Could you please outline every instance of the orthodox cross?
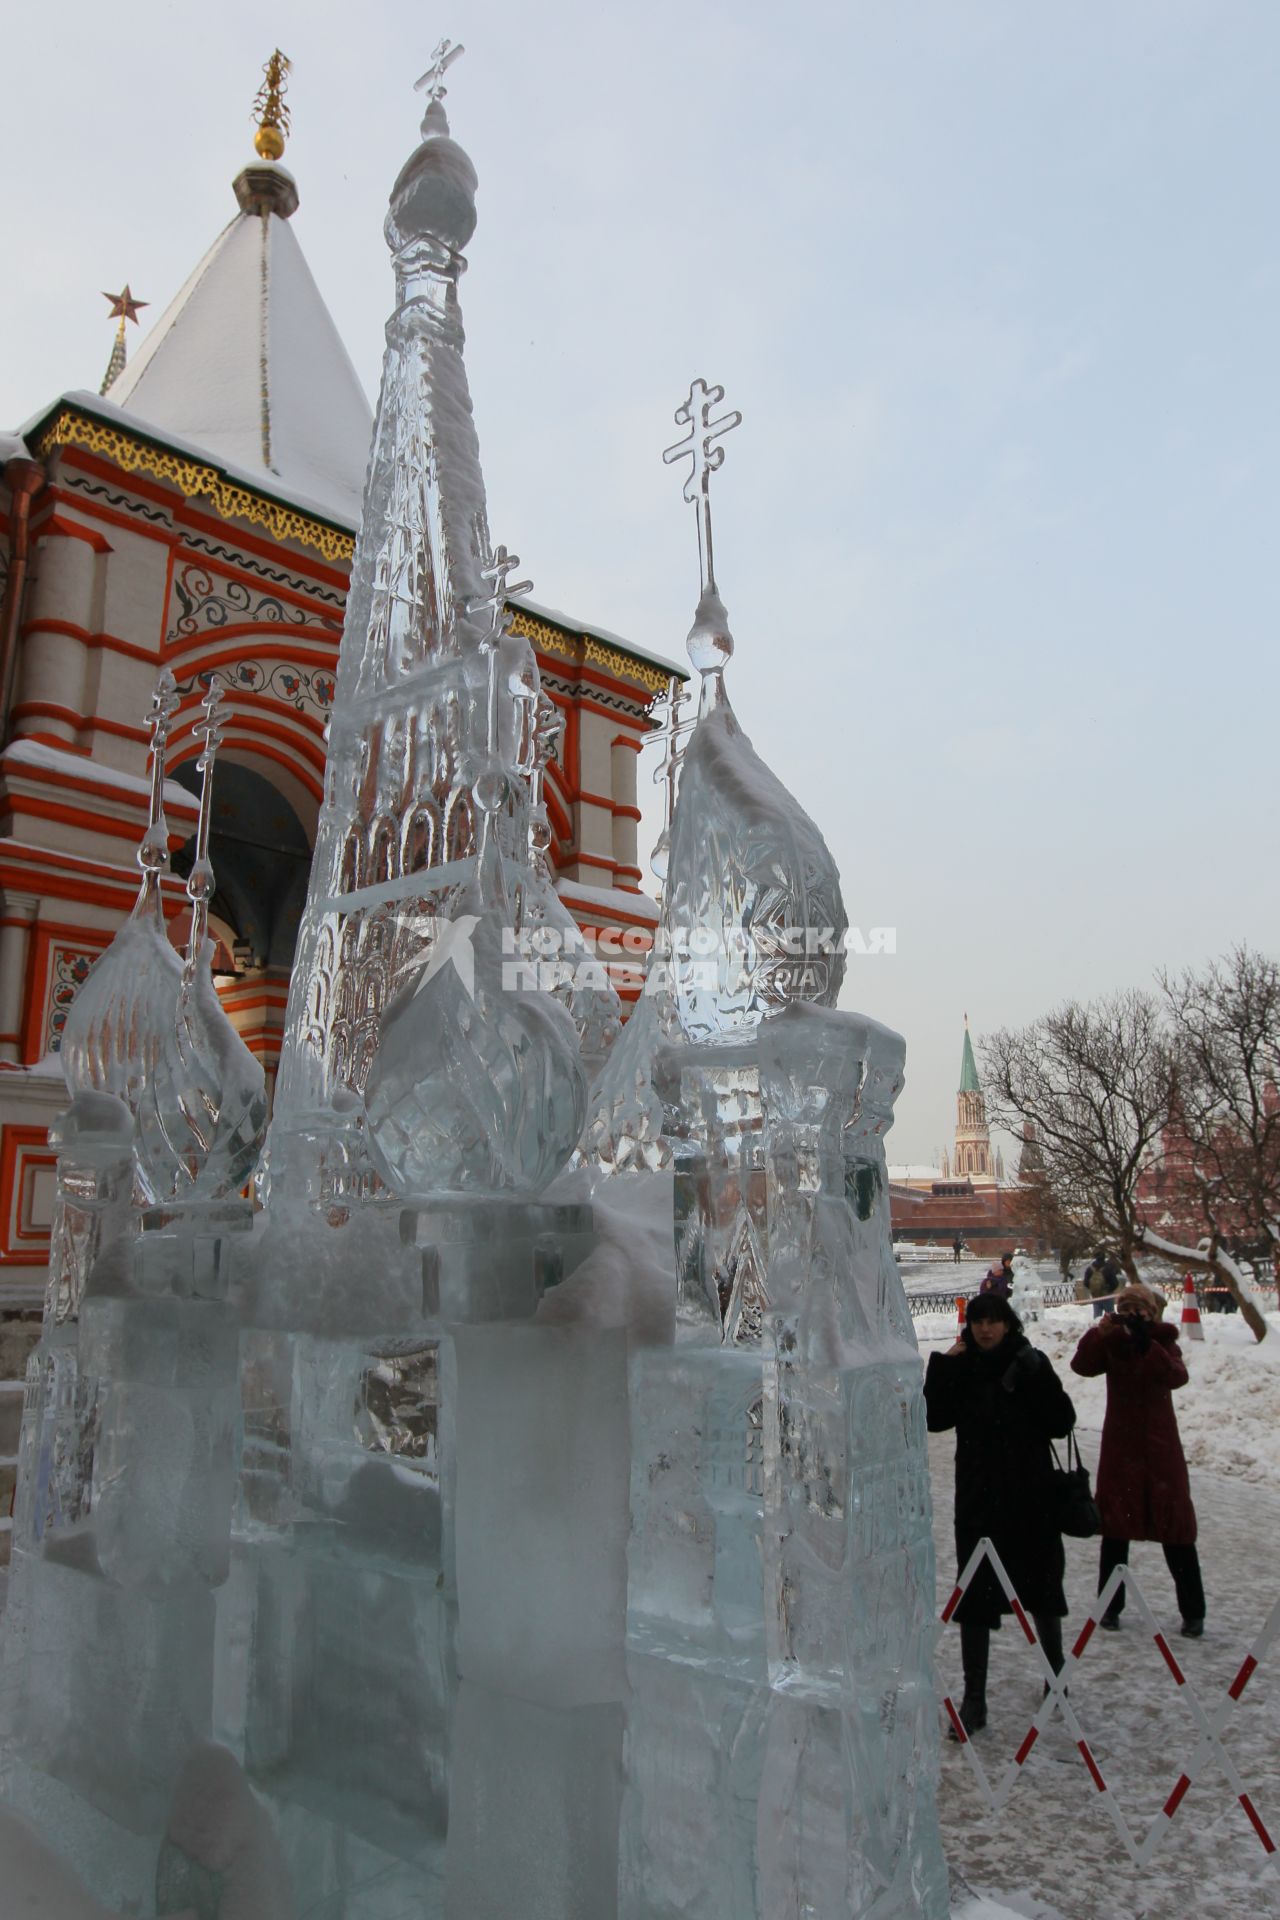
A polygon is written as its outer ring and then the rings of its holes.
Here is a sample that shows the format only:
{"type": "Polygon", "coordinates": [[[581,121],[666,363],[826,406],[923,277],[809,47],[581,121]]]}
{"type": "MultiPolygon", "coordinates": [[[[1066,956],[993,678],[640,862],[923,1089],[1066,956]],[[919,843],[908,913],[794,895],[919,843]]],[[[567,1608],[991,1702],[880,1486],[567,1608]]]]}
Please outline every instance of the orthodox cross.
{"type": "Polygon", "coordinates": [[[208,857],[214,765],[227,717],[222,707],[223,687],[216,674],[210,674],[202,704],[203,718],[192,729],[203,744],[196,766],[202,777],[194,860],[188,876],[186,891],[193,906],[184,973],[190,979],[199,963],[206,940],[209,902],[214,890],[214,873],[208,857]]]}
{"type": "Polygon", "coordinates": [[[444,98],[447,90],[444,84],[444,77],[448,69],[465,50],[461,44],[455,44],[446,38],[440,41],[433,52],[431,65],[415,84],[415,91],[426,91],[428,108],[444,98]]]}
{"type": "Polygon", "coordinates": [[[723,386],[709,386],[699,377],[692,382],[688,397],[675,411],[675,422],[687,428],[685,436],[663,451],[663,462],[669,465],[688,457],[692,463],[684,484],[683,498],[698,507],[699,548],[702,590],[715,592],[709,484],[710,475],[719,469],[724,459],[723,436],[740,424],[742,416],[739,410],[731,410],[712,420],[711,413],[725,399],[723,386]]]}

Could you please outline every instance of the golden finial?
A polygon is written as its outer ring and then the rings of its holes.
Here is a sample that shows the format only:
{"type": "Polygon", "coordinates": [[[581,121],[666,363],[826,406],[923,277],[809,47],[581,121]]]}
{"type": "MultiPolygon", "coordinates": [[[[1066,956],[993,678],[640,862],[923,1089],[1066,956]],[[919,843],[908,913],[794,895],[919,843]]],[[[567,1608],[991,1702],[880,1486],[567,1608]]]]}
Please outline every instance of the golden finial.
{"type": "Polygon", "coordinates": [[[290,124],[290,111],[283,98],[290,61],[277,47],[264,67],[264,80],[254,100],[254,114],[259,126],[253,142],[256,150],[263,159],[278,160],[282,157],[290,124]]]}

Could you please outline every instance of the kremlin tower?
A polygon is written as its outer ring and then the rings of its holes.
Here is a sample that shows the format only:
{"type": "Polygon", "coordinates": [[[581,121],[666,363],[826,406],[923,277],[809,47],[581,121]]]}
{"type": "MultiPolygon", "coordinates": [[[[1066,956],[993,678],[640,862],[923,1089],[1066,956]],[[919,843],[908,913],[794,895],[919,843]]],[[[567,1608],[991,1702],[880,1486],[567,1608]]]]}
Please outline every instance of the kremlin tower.
{"type": "Polygon", "coordinates": [[[964,1031],[961,1072],[957,1097],[957,1119],[953,1167],[954,1177],[987,1180],[993,1178],[989,1130],[986,1117],[985,1098],[981,1089],[966,1013],[964,1019],[964,1031]]]}

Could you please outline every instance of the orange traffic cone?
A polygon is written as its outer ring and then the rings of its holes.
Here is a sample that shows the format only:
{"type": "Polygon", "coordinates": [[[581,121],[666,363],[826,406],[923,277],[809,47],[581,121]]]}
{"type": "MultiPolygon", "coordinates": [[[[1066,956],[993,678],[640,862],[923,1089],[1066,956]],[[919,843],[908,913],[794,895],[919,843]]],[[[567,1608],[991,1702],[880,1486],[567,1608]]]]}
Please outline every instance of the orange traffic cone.
{"type": "Polygon", "coordinates": [[[1187,1273],[1184,1279],[1183,1299],[1181,1322],[1185,1337],[1190,1339],[1203,1340],[1204,1336],[1196,1291],[1192,1275],[1187,1273]]]}
{"type": "Polygon", "coordinates": [[[967,1296],[956,1296],[956,1302],[959,1328],[962,1332],[966,1324],[967,1296]]]}

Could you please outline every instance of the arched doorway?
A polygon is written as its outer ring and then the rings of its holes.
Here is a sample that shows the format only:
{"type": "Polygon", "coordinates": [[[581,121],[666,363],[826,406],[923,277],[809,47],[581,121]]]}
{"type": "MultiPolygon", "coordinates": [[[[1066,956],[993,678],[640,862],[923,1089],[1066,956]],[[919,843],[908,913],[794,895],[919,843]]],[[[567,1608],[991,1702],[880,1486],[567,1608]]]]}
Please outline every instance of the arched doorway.
{"type": "MultiPolygon", "coordinates": [[[[210,830],[210,857],[216,881],[209,914],[219,941],[214,973],[223,1004],[244,1039],[272,1075],[278,1063],[291,968],[310,870],[311,850],[306,830],[291,804],[262,772],[238,762],[219,758],[214,767],[210,830]]],[[[193,794],[199,793],[200,777],[195,759],[177,766],[171,777],[193,794]]],[[[194,837],[172,857],[173,871],[185,878],[194,858],[194,837]]]]}

